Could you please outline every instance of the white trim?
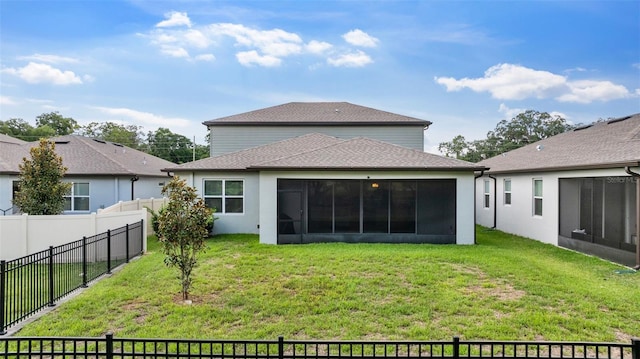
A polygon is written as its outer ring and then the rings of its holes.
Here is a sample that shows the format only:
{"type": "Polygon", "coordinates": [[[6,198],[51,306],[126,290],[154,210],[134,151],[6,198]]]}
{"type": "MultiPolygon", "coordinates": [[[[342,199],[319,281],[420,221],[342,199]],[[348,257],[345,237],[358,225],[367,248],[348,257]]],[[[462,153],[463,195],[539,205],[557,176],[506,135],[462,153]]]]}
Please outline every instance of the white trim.
{"type": "Polygon", "coordinates": [[[242,178],[202,178],[202,194],[203,199],[211,198],[213,199],[220,198],[222,209],[216,209],[216,214],[227,215],[244,215],[246,206],[245,191],[245,180],[242,178]],[[242,182],[242,195],[227,195],[225,190],[227,181],[242,182]],[[205,183],[208,181],[221,181],[221,195],[206,195],[206,187],[205,183]],[[226,199],[242,199],[242,212],[226,212],[226,199]]]}

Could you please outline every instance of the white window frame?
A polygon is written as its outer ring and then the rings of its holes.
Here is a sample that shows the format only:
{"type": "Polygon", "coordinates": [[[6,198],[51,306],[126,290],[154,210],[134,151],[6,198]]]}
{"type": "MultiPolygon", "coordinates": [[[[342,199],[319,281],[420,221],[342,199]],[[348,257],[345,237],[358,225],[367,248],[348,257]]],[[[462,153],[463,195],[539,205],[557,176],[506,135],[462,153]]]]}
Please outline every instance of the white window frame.
{"type": "Polygon", "coordinates": [[[508,178],[503,180],[503,193],[504,191],[503,201],[504,205],[509,206],[512,204],[512,182],[510,178],[508,178]],[[507,182],[509,187],[507,190],[507,182]]]}
{"type": "Polygon", "coordinates": [[[89,212],[91,208],[90,187],[90,182],[71,182],[71,186],[69,194],[64,196],[65,199],[68,198],[70,199],[70,209],[65,208],[64,211],[67,212],[89,212]],[[88,202],[88,209],[75,209],[75,198],[87,198],[88,202]],[[76,193],[75,185],[87,184],[87,195],[81,195],[76,193]]]}
{"type": "Polygon", "coordinates": [[[222,208],[216,208],[216,214],[241,215],[245,213],[245,205],[246,203],[244,195],[245,191],[245,183],[244,179],[234,178],[207,178],[203,180],[203,189],[202,191],[203,195],[203,199],[212,198],[220,198],[222,208]],[[238,199],[242,199],[242,212],[227,212],[226,207],[226,199],[231,199],[233,198],[238,199]],[[206,181],[221,181],[221,195],[210,195],[206,194],[206,181]],[[230,195],[226,194],[226,184],[228,181],[233,182],[242,182],[242,195],[230,195]]]}
{"type": "Polygon", "coordinates": [[[490,185],[490,181],[488,180],[484,180],[483,202],[483,208],[490,208],[490,192],[491,194],[490,185]]]}
{"type": "Polygon", "coordinates": [[[544,204],[543,195],[543,183],[544,183],[542,178],[533,178],[532,181],[532,187],[533,185],[532,191],[533,197],[532,195],[533,201],[532,200],[533,209],[532,207],[533,216],[538,217],[544,216],[543,215],[544,211],[543,210],[543,202],[544,204]],[[536,182],[540,182],[540,195],[536,194],[536,182]],[[540,213],[536,213],[536,201],[540,201],[540,213]]]}

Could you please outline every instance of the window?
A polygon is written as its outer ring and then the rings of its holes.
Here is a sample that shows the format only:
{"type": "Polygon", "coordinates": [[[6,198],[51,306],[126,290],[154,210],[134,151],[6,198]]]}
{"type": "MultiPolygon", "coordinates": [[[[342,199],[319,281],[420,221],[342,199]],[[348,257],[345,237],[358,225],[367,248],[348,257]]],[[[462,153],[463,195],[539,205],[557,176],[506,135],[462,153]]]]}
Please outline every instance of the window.
{"type": "Polygon", "coordinates": [[[216,213],[244,213],[244,195],[243,190],[244,184],[243,180],[204,180],[204,199],[207,206],[216,210],[216,213]]]}
{"type": "Polygon", "coordinates": [[[89,183],[73,183],[68,193],[64,197],[65,201],[64,208],[65,211],[90,211],[89,200],[89,183]]]}
{"type": "Polygon", "coordinates": [[[505,179],[504,182],[504,204],[507,205],[511,205],[511,180],[509,179],[505,179]]]}
{"type": "Polygon", "coordinates": [[[490,208],[490,182],[489,180],[485,180],[484,183],[484,208],[490,208]]]}
{"type": "Polygon", "coordinates": [[[543,183],[542,179],[533,179],[533,214],[536,216],[542,216],[543,210],[543,183]]]}

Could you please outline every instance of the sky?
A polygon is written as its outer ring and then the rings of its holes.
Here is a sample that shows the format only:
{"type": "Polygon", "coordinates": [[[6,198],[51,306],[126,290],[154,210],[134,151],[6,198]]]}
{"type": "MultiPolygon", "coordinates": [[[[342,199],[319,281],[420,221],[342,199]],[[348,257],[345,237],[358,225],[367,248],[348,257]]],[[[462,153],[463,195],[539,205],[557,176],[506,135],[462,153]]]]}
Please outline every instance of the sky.
{"type": "Polygon", "coordinates": [[[640,1],[358,1],[280,1],[128,0],[48,1],[0,0],[0,119],[21,118],[35,125],[35,116],[55,111],[84,125],[97,121],[141,126],[145,133],[163,127],[204,144],[207,129],[201,122],[290,102],[343,101],[426,120],[433,123],[425,133],[425,151],[437,153],[438,144],[461,134],[468,140],[482,139],[501,119],[510,119],[528,109],[559,115],[575,124],[640,113],[640,1]]]}

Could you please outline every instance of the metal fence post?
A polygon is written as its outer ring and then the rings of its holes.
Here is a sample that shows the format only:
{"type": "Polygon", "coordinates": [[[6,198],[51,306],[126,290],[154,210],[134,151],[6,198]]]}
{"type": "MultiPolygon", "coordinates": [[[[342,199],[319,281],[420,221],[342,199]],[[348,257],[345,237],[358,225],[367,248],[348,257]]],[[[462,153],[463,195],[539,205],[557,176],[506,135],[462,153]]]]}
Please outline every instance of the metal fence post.
{"type": "Polygon", "coordinates": [[[109,359],[113,358],[113,333],[109,332],[106,335],[106,358],[109,359]]]}
{"type": "Polygon", "coordinates": [[[125,245],[125,249],[126,263],[129,263],[129,224],[126,224],[126,228],[125,245]]]}
{"type": "Polygon", "coordinates": [[[278,339],[278,357],[279,359],[283,359],[284,355],[284,340],[283,336],[279,336],[278,339]]]}
{"type": "Polygon", "coordinates": [[[6,334],[5,317],[5,296],[6,290],[5,286],[6,270],[6,261],[2,260],[0,263],[0,325],[1,323],[0,331],[0,335],[6,334]]]}
{"type": "Polygon", "coordinates": [[[460,357],[460,346],[459,348],[460,343],[460,339],[458,336],[454,336],[453,339],[453,354],[452,358],[457,359],[460,357]]]}
{"type": "Polygon", "coordinates": [[[111,230],[107,230],[107,274],[111,274],[111,230]]]}
{"type": "Polygon", "coordinates": [[[87,287],[87,251],[86,236],[83,236],[82,241],[82,278],[83,284],[82,282],[82,287],[85,288],[87,287]]]}
{"type": "Polygon", "coordinates": [[[54,247],[50,245],[48,256],[49,256],[48,269],[48,273],[49,295],[49,302],[48,306],[51,307],[55,306],[54,299],[54,272],[53,259],[54,261],[53,251],[54,247]]]}
{"type": "Polygon", "coordinates": [[[144,244],[145,238],[143,237],[144,235],[144,221],[142,218],[140,221],[139,232],[141,233],[139,234],[140,240],[140,250],[138,254],[143,254],[144,250],[144,244]]]}
{"type": "Polygon", "coordinates": [[[640,338],[632,338],[632,359],[640,359],[640,338]]]}

